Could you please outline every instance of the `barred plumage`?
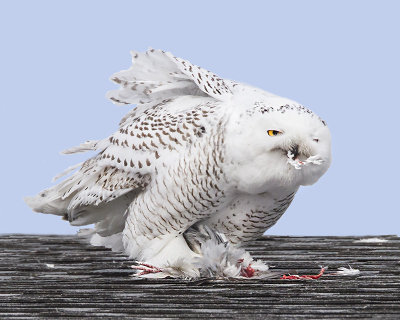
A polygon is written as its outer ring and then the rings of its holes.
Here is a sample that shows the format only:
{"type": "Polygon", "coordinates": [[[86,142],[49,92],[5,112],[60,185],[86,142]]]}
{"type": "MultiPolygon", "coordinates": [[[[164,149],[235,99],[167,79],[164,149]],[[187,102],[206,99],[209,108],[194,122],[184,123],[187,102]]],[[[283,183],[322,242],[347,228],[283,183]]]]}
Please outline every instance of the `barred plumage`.
{"type": "Polygon", "coordinates": [[[193,268],[184,274],[198,275],[196,264],[189,261],[202,255],[202,247],[207,239],[212,239],[221,251],[221,239],[236,247],[259,236],[277,221],[291,203],[300,185],[307,185],[316,182],[328,168],[331,160],[329,131],[325,123],[308,109],[292,101],[249,86],[220,78],[214,74],[161,50],[150,50],[145,53],[133,53],[133,66],[112,76],[112,80],[120,85],[120,89],[110,91],[107,96],[116,104],[138,104],[121,121],[117,131],[105,139],[86,142],[64,152],[69,153],[97,150],[98,154],[84,162],[76,172],[59,184],[42,192],[37,196],[25,200],[36,211],[61,215],[73,225],[78,226],[95,223],[92,243],[124,250],[130,257],[163,267],[182,261],[193,268]]]}

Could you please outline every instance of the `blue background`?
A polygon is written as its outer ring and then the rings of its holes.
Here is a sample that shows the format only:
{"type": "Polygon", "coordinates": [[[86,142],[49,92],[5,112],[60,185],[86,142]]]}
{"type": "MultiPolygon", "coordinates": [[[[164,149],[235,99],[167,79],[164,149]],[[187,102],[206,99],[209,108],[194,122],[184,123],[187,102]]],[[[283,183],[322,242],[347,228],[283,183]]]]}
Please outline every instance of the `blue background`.
{"type": "Polygon", "coordinates": [[[76,230],[58,217],[31,212],[22,200],[23,196],[35,194],[50,184],[50,179],[65,168],[84,159],[87,155],[62,156],[57,152],[86,140],[102,138],[115,131],[119,120],[130,107],[115,106],[105,99],[105,91],[117,87],[108,80],[112,73],[130,67],[130,49],[142,51],[150,47],[166,50],[217,73],[222,77],[244,82],[295,100],[309,107],[327,121],[333,135],[333,164],[325,176],[315,185],[301,188],[293,204],[269,234],[309,235],[398,234],[400,222],[398,205],[400,156],[399,146],[400,36],[399,2],[391,1],[115,1],[1,1],[0,8],[1,57],[0,61],[1,79],[1,213],[0,233],[72,233],[76,230]]]}

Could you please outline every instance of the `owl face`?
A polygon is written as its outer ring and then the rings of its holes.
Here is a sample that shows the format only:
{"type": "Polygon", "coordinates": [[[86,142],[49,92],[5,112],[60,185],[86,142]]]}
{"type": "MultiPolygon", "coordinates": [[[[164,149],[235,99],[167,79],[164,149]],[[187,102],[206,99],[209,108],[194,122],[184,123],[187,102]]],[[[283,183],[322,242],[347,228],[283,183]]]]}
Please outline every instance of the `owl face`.
{"type": "Polygon", "coordinates": [[[297,104],[287,104],[282,106],[272,107],[263,106],[249,109],[230,118],[227,128],[229,138],[226,144],[227,159],[229,159],[228,170],[232,179],[239,189],[246,192],[253,193],[271,192],[315,183],[327,170],[331,162],[331,140],[329,130],[325,122],[309,110],[297,104]]]}

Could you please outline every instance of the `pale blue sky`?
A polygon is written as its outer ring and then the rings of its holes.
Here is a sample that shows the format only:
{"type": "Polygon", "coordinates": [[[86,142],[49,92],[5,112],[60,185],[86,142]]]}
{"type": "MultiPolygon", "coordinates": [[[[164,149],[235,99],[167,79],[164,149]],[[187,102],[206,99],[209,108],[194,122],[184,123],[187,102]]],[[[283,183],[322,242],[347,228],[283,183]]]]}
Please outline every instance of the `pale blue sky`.
{"type": "Polygon", "coordinates": [[[108,80],[111,73],[130,67],[130,49],[144,50],[150,47],[164,49],[213,71],[223,77],[241,81],[298,101],[310,108],[328,122],[333,138],[333,163],[326,175],[316,185],[301,188],[289,210],[268,234],[308,235],[399,234],[400,216],[398,207],[400,166],[399,128],[400,110],[398,95],[400,90],[400,2],[392,1],[106,1],[13,1],[1,1],[0,7],[1,59],[1,131],[2,149],[0,158],[2,171],[0,233],[72,233],[76,230],[58,217],[31,212],[21,199],[26,195],[32,195],[50,185],[51,178],[65,168],[84,159],[86,155],[60,156],[59,151],[88,139],[102,138],[114,131],[120,118],[128,111],[130,107],[115,106],[105,99],[105,92],[116,86],[108,80]]]}

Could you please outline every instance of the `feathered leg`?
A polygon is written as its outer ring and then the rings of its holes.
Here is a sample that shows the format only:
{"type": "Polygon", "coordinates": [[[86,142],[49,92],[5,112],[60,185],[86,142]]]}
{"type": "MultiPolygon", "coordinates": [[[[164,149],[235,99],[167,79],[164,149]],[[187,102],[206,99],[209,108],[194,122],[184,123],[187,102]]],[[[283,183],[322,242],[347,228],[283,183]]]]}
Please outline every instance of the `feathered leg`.
{"type": "Polygon", "coordinates": [[[164,277],[185,278],[210,277],[221,278],[250,278],[254,277],[259,278],[279,277],[279,275],[270,271],[267,265],[259,260],[255,261],[248,252],[241,248],[235,247],[227,241],[224,235],[206,226],[196,226],[184,234],[184,236],[177,237],[178,245],[183,245],[182,240],[193,250],[191,258],[179,258],[175,259],[177,250],[177,245],[173,242],[164,248],[159,257],[170,257],[171,262],[161,263],[162,259],[157,258],[144,262],[138,262],[132,268],[139,272],[134,275],[141,277],[155,277],[160,278],[164,277]]]}

